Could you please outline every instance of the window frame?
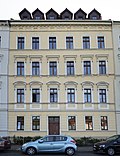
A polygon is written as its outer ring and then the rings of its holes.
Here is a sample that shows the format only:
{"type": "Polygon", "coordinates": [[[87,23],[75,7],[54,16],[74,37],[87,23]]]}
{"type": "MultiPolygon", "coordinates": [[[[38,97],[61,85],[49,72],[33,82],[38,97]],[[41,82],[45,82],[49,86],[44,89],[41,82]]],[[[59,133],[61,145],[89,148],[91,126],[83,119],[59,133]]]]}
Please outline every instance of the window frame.
{"type": "Polygon", "coordinates": [[[50,98],[48,99],[50,99],[50,103],[58,103],[58,89],[56,88],[50,88],[49,91],[50,91],[49,94],[50,98]]]}
{"type": "Polygon", "coordinates": [[[17,76],[24,76],[25,74],[25,65],[24,61],[17,61],[17,76]],[[19,64],[20,64],[20,65],[19,66],[19,64]]]}
{"type": "Polygon", "coordinates": [[[75,88],[67,88],[67,103],[75,103],[76,100],[75,97],[76,99],[75,95],[76,97],[75,92],[75,88]]]}
{"type": "Polygon", "coordinates": [[[75,65],[74,61],[67,61],[66,64],[66,70],[67,76],[71,76],[75,75],[75,65]]]}
{"type": "Polygon", "coordinates": [[[88,36],[83,36],[82,40],[83,42],[83,49],[90,49],[90,37],[88,36]]]}
{"type": "Polygon", "coordinates": [[[38,88],[32,88],[32,103],[40,103],[40,89],[38,88]],[[36,92],[33,92],[34,91],[36,92]]]}
{"type": "Polygon", "coordinates": [[[66,49],[73,49],[74,48],[73,43],[74,45],[73,40],[73,36],[67,36],[66,39],[66,49]]]}
{"type": "Polygon", "coordinates": [[[99,60],[99,74],[102,75],[106,75],[107,73],[107,69],[106,60],[99,60]]]}
{"type": "Polygon", "coordinates": [[[86,130],[93,130],[93,117],[92,116],[85,116],[85,126],[86,130]],[[90,118],[91,117],[91,119],[86,120],[87,117],[90,118]],[[88,122],[90,123],[87,123],[88,122]]]}
{"type": "Polygon", "coordinates": [[[49,61],[49,76],[57,76],[58,69],[57,68],[58,64],[57,61],[49,61]]]}
{"type": "Polygon", "coordinates": [[[105,88],[101,89],[103,88],[99,88],[99,103],[107,103],[107,90],[105,88]],[[100,91],[106,91],[103,93],[104,92],[100,93],[100,91]],[[102,100],[101,101],[101,99],[102,99],[102,100]]]}
{"type": "Polygon", "coordinates": [[[32,116],[32,131],[39,131],[40,130],[40,116],[32,116]],[[34,120],[33,118],[35,118],[34,120]],[[34,124],[36,124],[34,125],[34,124]],[[38,119],[37,119],[38,118],[38,119]],[[34,126],[34,127],[33,127],[34,126]]]}
{"type": "Polygon", "coordinates": [[[17,88],[17,103],[25,103],[25,90],[22,88],[17,88]],[[21,92],[18,92],[19,91],[21,92]]]}
{"type": "Polygon", "coordinates": [[[24,50],[25,48],[25,37],[24,36],[21,36],[17,37],[17,49],[20,50],[24,50]],[[20,40],[19,41],[19,39],[20,39],[20,40]]]}
{"type": "Polygon", "coordinates": [[[57,48],[56,37],[49,37],[49,49],[52,50],[53,48],[53,50],[57,48]]]}
{"type": "Polygon", "coordinates": [[[74,130],[76,130],[76,116],[68,116],[68,129],[69,131],[74,130]],[[70,119],[72,123],[71,124],[73,125],[70,125],[70,119]]]}
{"type": "Polygon", "coordinates": [[[24,116],[17,116],[17,132],[19,130],[24,130],[24,125],[25,127],[24,121],[25,123],[24,118],[24,116]],[[18,119],[19,117],[20,119],[19,121],[18,119]]]}
{"type": "Polygon", "coordinates": [[[101,122],[101,130],[108,130],[108,117],[107,116],[102,116],[100,117],[100,122],[101,122]],[[104,120],[105,117],[106,119],[104,120]],[[102,123],[102,122],[104,122],[102,123]],[[102,118],[103,118],[103,119],[102,118]],[[102,120],[103,120],[103,121],[102,120]],[[102,124],[103,124],[103,125],[102,124]]]}
{"type": "Polygon", "coordinates": [[[32,61],[32,76],[40,76],[40,62],[38,61],[32,61]]]}
{"type": "Polygon", "coordinates": [[[32,50],[39,50],[39,37],[35,36],[37,37],[32,37],[32,50]]]}
{"type": "Polygon", "coordinates": [[[97,37],[98,49],[105,49],[105,40],[104,36],[99,36],[97,37]]]}
{"type": "Polygon", "coordinates": [[[91,74],[92,70],[92,66],[91,61],[87,60],[89,61],[85,60],[83,62],[83,74],[86,75],[91,75],[92,73],[91,74]]]}

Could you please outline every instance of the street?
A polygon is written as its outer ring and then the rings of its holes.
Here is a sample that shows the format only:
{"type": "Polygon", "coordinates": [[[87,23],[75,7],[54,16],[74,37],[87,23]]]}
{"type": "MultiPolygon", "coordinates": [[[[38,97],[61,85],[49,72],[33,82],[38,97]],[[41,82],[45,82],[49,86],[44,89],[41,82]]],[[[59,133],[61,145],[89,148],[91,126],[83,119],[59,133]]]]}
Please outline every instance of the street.
{"type": "MultiPolygon", "coordinates": [[[[16,151],[9,150],[5,151],[0,151],[0,156],[27,156],[20,151],[16,151]]],[[[90,152],[86,151],[88,152],[84,151],[79,151],[77,152],[76,152],[75,156],[89,156],[87,155],[92,156],[101,156],[99,155],[103,156],[107,156],[104,154],[94,154],[91,150],[90,152]]],[[[37,154],[33,156],[40,156],[38,155],[47,156],[67,156],[64,154],[37,154]]]]}

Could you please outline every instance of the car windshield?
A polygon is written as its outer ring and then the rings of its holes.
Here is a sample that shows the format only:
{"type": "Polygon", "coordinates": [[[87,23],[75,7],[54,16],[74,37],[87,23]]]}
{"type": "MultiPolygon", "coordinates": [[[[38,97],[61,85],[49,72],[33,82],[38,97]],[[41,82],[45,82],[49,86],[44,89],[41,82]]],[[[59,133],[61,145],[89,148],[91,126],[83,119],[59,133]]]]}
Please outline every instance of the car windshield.
{"type": "Polygon", "coordinates": [[[108,142],[115,140],[120,136],[116,135],[114,136],[110,137],[107,139],[107,143],[108,142]]]}

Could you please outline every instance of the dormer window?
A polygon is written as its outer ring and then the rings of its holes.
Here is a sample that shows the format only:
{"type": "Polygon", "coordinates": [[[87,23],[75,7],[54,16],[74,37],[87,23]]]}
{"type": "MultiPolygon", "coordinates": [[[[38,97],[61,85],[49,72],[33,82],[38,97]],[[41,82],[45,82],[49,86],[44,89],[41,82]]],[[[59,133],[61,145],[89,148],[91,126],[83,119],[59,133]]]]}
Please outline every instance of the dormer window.
{"type": "Polygon", "coordinates": [[[65,20],[69,20],[69,16],[65,16],[64,20],[65,18],[65,20]]]}
{"type": "Polygon", "coordinates": [[[83,17],[81,16],[79,16],[78,19],[83,19],[83,17]]]}
{"type": "Polygon", "coordinates": [[[35,18],[36,20],[40,20],[40,16],[36,16],[35,18]]]}
{"type": "Polygon", "coordinates": [[[94,20],[97,20],[97,17],[96,16],[92,16],[93,21],[94,20]]]}
{"type": "Polygon", "coordinates": [[[52,20],[56,18],[54,16],[50,16],[50,17],[48,18],[52,20]]]}
{"type": "Polygon", "coordinates": [[[29,18],[27,16],[23,16],[23,19],[26,20],[29,18]]]}

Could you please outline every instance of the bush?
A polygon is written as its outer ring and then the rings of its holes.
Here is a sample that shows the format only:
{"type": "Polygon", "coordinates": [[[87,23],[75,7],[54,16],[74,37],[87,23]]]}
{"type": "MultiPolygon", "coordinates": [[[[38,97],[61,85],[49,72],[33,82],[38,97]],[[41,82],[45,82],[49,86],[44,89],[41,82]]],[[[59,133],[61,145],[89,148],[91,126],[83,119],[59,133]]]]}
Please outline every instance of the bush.
{"type": "Polygon", "coordinates": [[[77,146],[93,146],[93,144],[97,142],[101,141],[103,140],[95,138],[89,137],[81,137],[83,138],[76,139],[77,146]]]}

